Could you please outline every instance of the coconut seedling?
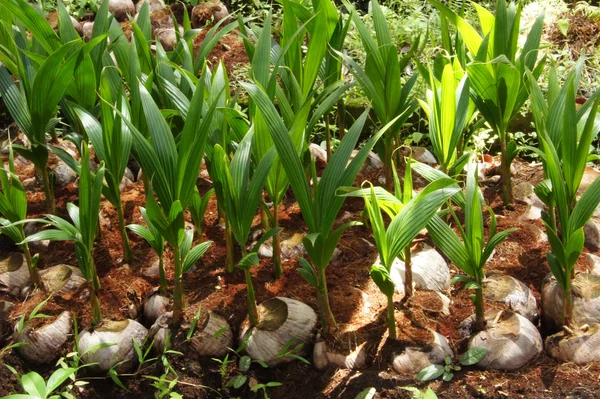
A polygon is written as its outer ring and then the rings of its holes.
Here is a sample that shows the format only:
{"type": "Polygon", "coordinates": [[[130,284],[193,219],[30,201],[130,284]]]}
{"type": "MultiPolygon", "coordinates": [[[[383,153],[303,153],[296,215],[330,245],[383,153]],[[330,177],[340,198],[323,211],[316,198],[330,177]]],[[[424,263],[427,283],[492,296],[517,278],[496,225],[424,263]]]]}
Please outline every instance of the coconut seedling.
{"type": "Polygon", "coordinates": [[[174,281],[172,327],[177,329],[182,322],[184,305],[183,276],[185,270],[190,268],[207,251],[210,241],[193,247],[185,233],[184,211],[188,207],[194,192],[212,116],[215,108],[214,103],[204,115],[201,111],[204,105],[205,93],[204,79],[200,79],[189,107],[189,112],[182,129],[175,138],[170,128],[150,94],[143,85],[138,85],[139,93],[149,137],[144,136],[134,124],[123,118],[132,133],[134,155],[149,180],[149,186],[146,195],[146,214],[151,223],[173,250],[174,264],[174,281]]]}
{"type": "MultiPolygon", "coordinates": [[[[319,120],[342,98],[344,92],[353,84],[345,84],[333,71],[337,59],[327,52],[328,43],[334,48],[339,48],[343,27],[338,27],[337,12],[331,0],[325,0],[319,2],[314,10],[295,2],[283,1],[283,20],[280,34],[280,43],[273,39],[271,25],[272,14],[268,15],[261,29],[257,32],[258,28],[248,30],[241,24],[242,31],[256,37],[256,45],[245,39],[246,51],[251,55],[251,78],[264,88],[271,101],[281,104],[282,116],[291,138],[297,148],[310,140],[313,129],[319,120]],[[309,36],[308,45],[305,55],[303,47],[309,36]],[[320,80],[325,86],[320,90],[320,80]]],[[[289,180],[280,159],[276,157],[264,188],[272,204],[271,209],[264,204],[263,222],[265,226],[279,227],[278,209],[289,186],[289,180]]],[[[262,158],[274,144],[261,111],[251,98],[249,105],[249,115],[254,127],[256,139],[252,154],[258,159],[262,158]]],[[[276,279],[282,275],[281,260],[281,249],[279,233],[273,237],[273,254],[272,258],[276,279]]]]}
{"type": "Polygon", "coordinates": [[[469,348],[486,347],[489,354],[478,364],[485,368],[512,370],[519,368],[541,352],[542,346],[541,337],[536,327],[526,318],[516,313],[506,310],[501,311],[495,310],[485,311],[483,284],[485,276],[485,265],[493,253],[494,249],[516,229],[512,228],[497,232],[496,218],[489,206],[490,224],[489,238],[486,242],[484,235],[484,220],[482,194],[478,186],[478,171],[475,163],[468,164],[464,208],[464,224],[460,221],[452,208],[449,208],[461,238],[438,216],[433,217],[427,227],[433,241],[440,249],[465,275],[455,277],[453,282],[464,282],[466,288],[475,290],[474,300],[475,308],[475,316],[464,321],[460,328],[466,335],[470,335],[469,348]]]}
{"type": "Polygon", "coordinates": [[[190,213],[193,221],[196,228],[196,234],[198,239],[201,240],[202,238],[202,225],[208,206],[209,201],[215,192],[213,187],[207,191],[203,197],[199,192],[197,188],[192,197],[189,207],[190,213]]]}
{"type": "Polygon", "coordinates": [[[544,69],[545,60],[538,61],[538,51],[543,28],[544,14],[539,15],[528,33],[526,41],[521,47],[518,39],[521,34],[520,22],[523,4],[508,3],[504,0],[497,0],[495,15],[480,5],[473,3],[479,17],[481,33],[451,9],[436,0],[429,0],[439,11],[441,15],[453,24],[460,34],[472,61],[466,66],[471,92],[471,97],[499,140],[501,152],[502,197],[505,207],[512,203],[512,190],[510,165],[517,153],[516,141],[511,140],[507,132],[510,122],[518,113],[529,96],[525,79],[525,71],[532,71],[532,78],[537,79],[544,69]]]}
{"type": "Polygon", "coordinates": [[[43,289],[37,267],[38,255],[32,256],[27,242],[22,242],[26,239],[23,224],[13,224],[27,219],[27,198],[25,189],[17,174],[16,174],[12,144],[9,144],[9,159],[8,170],[4,167],[0,169],[0,216],[0,225],[6,226],[0,229],[0,233],[5,234],[20,246],[26,261],[30,279],[33,286],[43,289]]]}
{"type": "Polygon", "coordinates": [[[557,85],[556,72],[552,67],[549,91],[545,99],[535,80],[530,80],[535,121],[546,179],[535,187],[535,192],[548,208],[542,217],[552,251],[547,252],[547,260],[555,282],[547,279],[544,285],[542,298],[543,320],[546,325],[563,326],[563,331],[547,339],[546,346],[551,355],[561,360],[582,363],[597,359],[597,355],[587,350],[580,350],[598,336],[598,324],[583,324],[580,320],[586,320],[585,302],[598,295],[596,281],[584,273],[576,273],[575,266],[583,249],[585,238],[584,227],[593,215],[600,201],[600,179],[596,179],[580,194],[580,189],[586,166],[590,146],[600,129],[597,123],[597,113],[600,102],[600,91],[595,92],[581,108],[576,108],[575,95],[583,65],[583,58],[569,75],[562,89],[557,85]],[[581,310],[574,308],[574,296],[583,305],[581,310]],[[550,285],[557,285],[560,289],[551,289],[550,285]]]}
{"type": "Polygon", "coordinates": [[[263,242],[275,234],[277,229],[273,228],[266,232],[249,252],[246,248],[251,226],[262,198],[262,190],[276,155],[274,147],[260,160],[250,178],[252,145],[255,134],[252,126],[240,143],[231,161],[223,149],[217,144],[213,151],[213,169],[215,173],[215,189],[223,193],[222,205],[232,228],[233,234],[241,249],[242,257],[236,266],[244,271],[247,289],[248,318],[240,328],[240,340],[247,343],[245,350],[251,357],[271,365],[294,358],[289,356],[282,357],[277,356],[290,340],[294,340],[302,347],[309,343],[317,319],[314,311],[304,303],[288,298],[272,298],[257,306],[250,268],[259,264],[257,252],[263,242]]]}
{"type": "Polygon", "coordinates": [[[404,282],[405,298],[409,298],[412,294],[412,273],[410,265],[410,245],[414,239],[436,213],[442,204],[452,197],[459,189],[452,186],[456,181],[450,178],[437,180],[429,185],[413,198],[411,170],[409,160],[404,183],[404,196],[397,176],[394,172],[395,190],[394,195],[381,188],[373,188],[360,191],[364,198],[370,224],[379,254],[380,263],[371,267],[370,274],[374,281],[387,298],[387,305],[389,337],[393,339],[397,337],[393,298],[396,288],[391,277],[391,270],[394,260],[398,257],[403,257],[406,265],[404,282]],[[386,212],[392,220],[386,230],[383,218],[382,211],[386,212]]]}
{"type": "Polygon", "coordinates": [[[401,145],[399,135],[403,124],[412,114],[418,106],[411,93],[419,75],[415,72],[402,85],[402,74],[415,55],[420,43],[419,39],[415,40],[406,54],[399,57],[398,50],[391,38],[385,16],[378,2],[375,0],[371,2],[375,34],[375,39],[354,8],[348,1],[344,1],[350,13],[366,52],[367,56],[364,68],[357,62],[347,55],[339,53],[359,83],[373,107],[381,126],[389,124],[393,119],[394,123],[386,132],[383,139],[376,146],[376,150],[381,156],[385,170],[386,185],[389,191],[393,190],[392,158],[395,149],[401,145]]]}
{"type": "Polygon", "coordinates": [[[75,252],[79,266],[89,288],[90,294],[89,298],[92,310],[91,328],[82,332],[79,336],[78,349],[82,355],[82,359],[87,363],[98,363],[91,368],[102,371],[107,371],[120,362],[119,370],[125,370],[135,361],[136,357],[133,348],[133,340],[137,341],[138,346],[145,339],[147,331],[142,325],[133,320],[113,321],[102,319],[99,295],[101,287],[93,257],[94,242],[99,221],[99,211],[105,170],[102,162],[94,175],[91,171],[89,150],[83,141],[81,151],[81,172],[79,186],[79,206],[69,202],[67,209],[72,222],[53,215],[46,215],[48,220],[44,222],[55,228],[43,230],[26,238],[26,242],[41,240],[66,241],[73,241],[75,245],[75,252]],[[107,342],[114,343],[114,345],[98,347],[98,345],[107,342]],[[93,351],[87,351],[93,347],[99,348],[93,351]]]}
{"type": "Polygon", "coordinates": [[[253,84],[243,84],[250,96],[260,110],[267,125],[281,161],[297,200],[309,232],[303,239],[304,247],[312,261],[312,265],[306,259],[300,258],[301,267],[298,272],[317,290],[317,299],[321,321],[326,332],[333,332],[336,328],[336,323],[330,307],[325,273],[341,235],[348,228],[358,223],[349,221],[334,229],[333,226],[345,198],[337,195],[338,188],[351,185],[374,145],[397,120],[392,121],[382,128],[369,139],[349,163],[348,160],[357,143],[367,117],[369,110],[365,111],[347,132],[325,169],[320,179],[317,178],[314,161],[311,168],[312,172],[311,180],[308,179],[302,164],[302,157],[289,132],[274,105],[263,88],[253,84]]]}
{"type": "MultiPolygon", "coordinates": [[[[124,261],[129,262],[131,258],[131,250],[126,230],[121,197],[121,184],[130,155],[132,144],[132,137],[129,129],[115,109],[119,110],[125,117],[129,117],[129,107],[118,70],[113,67],[105,67],[101,73],[99,93],[102,100],[100,106],[102,124],[90,113],[83,106],[73,103],[69,106],[73,117],[92,144],[97,158],[105,164],[105,186],[103,190],[103,194],[115,208],[117,212],[124,261]]],[[[51,147],[52,151],[68,165],[78,173],[81,173],[81,166],[69,153],[59,147],[51,147]]]]}

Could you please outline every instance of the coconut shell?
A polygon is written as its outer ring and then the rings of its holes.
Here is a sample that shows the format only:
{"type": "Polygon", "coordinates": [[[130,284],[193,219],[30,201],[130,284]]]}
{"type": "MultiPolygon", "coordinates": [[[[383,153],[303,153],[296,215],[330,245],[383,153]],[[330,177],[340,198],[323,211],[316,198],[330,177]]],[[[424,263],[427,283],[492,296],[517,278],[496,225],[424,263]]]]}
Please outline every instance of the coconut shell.
{"type": "Polygon", "coordinates": [[[143,311],[144,319],[146,325],[153,325],[159,317],[169,311],[170,307],[170,298],[167,297],[160,294],[158,290],[154,290],[147,298],[144,303],[143,311]]]}
{"type": "Polygon", "coordinates": [[[194,29],[202,28],[208,23],[212,21],[216,23],[229,16],[229,13],[225,5],[217,1],[209,2],[197,4],[192,10],[191,17],[191,24],[194,29]]]}
{"type": "MultiPolygon", "coordinates": [[[[65,293],[74,292],[80,289],[81,286],[86,283],[86,281],[79,268],[73,266],[62,264],[61,264],[38,271],[43,285],[46,291],[50,293],[65,293]]],[[[81,297],[87,297],[90,292],[83,293],[81,297]]]]}
{"type": "Polygon", "coordinates": [[[393,368],[397,373],[404,374],[410,374],[414,375],[423,369],[433,364],[439,364],[443,363],[446,356],[454,357],[454,353],[450,347],[447,339],[439,333],[432,331],[432,338],[430,343],[423,347],[407,347],[403,353],[394,356],[393,363],[393,368]]]}
{"type": "Polygon", "coordinates": [[[57,358],[61,352],[62,348],[67,341],[72,327],[72,318],[70,312],[64,311],[53,321],[38,328],[29,327],[26,322],[22,332],[18,334],[18,322],[15,328],[14,339],[15,343],[25,342],[26,344],[16,348],[17,353],[26,360],[31,363],[38,365],[49,363],[57,358]]]}
{"type": "Polygon", "coordinates": [[[547,338],[545,342],[545,347],[548,354],[556,360],[564,362],[569,362],[577,364],[584,364],[597,361],[600,361],[600,324],[591,324],[584,330],[577,330],[572,334],[562,331],[547,338]]]}
{"type": "MultiPolygon", "coordinates": [[[[426,290],[430,290],[440,292],[444,292],[448,290],[450,286],[450,274],[448,266],[444,259],[435,249],[425,246],[422,250],[412,253],[411,257],[413,281],[416,287],[426,290]]],[[[397,292],[404,293],[405,263],[397,257],[392,264],[390,275],[395,286],[397,292]]]]}
{"type": "MultiPolygon", "coordinates": [[[[490,369],[511,371],[519,369],[541,353],[543,346],[541,335],[535,326],[526,318],[514,312],[503,310],[491,310],[485,313],[486,329],[475,334],[469,341],[469,348],[478,347],[484,347],[488,349],[488,354],[477,365],[485,369],[490,369]]],[[[465,325],[472,325],[476,317],[472,316],[461,324],[461,329],[465,330],[471,328],[465,325]]]]}
{"type": "Polygon", "coordinates": [[[24,297],[31,289],[31,282],[28,269],[24,255],[22,253],[14,252],[7,255],[0,260],[0,291],[6,292],[17,297],[24,297]]]}
{"type": "Polygon", "coordinates": [[[281,297],[276,297],[263,302],[258,306],[259,324],[251,329],[247,319],[240,328],[240,341],[247,342],[246,351],[251,358],[262,361],[271,366],[291,361],[295,358],[277,356],[284,346],[293,340],[292,348],[300,343],[304,344],[302,353],[306,353],[306,348],[312,341],[313,333],[317,320],[317,316],[313,309],[307,305],[297,300],[281,297]]]}
{"type": "Polygon", "coordinates": [[[159,316],[148,332],[148,337],[152,342],[154,351],[158,354],[162,354],[166,348],[167,338],[170,333],[171,324],[172,322],[173,312],[171,311],[163,314],[159,316]]]}
{"type": "Polygon", "coordinates": [[[190,344],[199,355],[204,356],[224,356],[233,344],[233,334],[230,326],[224,318],[213,312],[206,312],[208,313],[204,319],[202,325],[198,324],[193,336],[190,340],[190,344]]]}
{"type": "Polygon", "coordinates": [[[511,276],[505,275],[492,275],[487,277],[484,282],[484,295],[486,300],[503,303],[511,310],[525,317],[532,322],[535,323],[538,317],[537,306],[536,300],[532,292],[525,284],[511,276]]]}
{"type": "Polygon", "coordinates": [[[121,365],[116,367],[117,372],[122,373],[131,369],[137,361],[137,355],[133,343],[134,339],[141,347],[148,333],[147,329],[139,323],[133,320],[128,319],[121,321],[103,321],[101,325],[94,330],[85,330],[79,336],[78,349],[84,363],[99,363],[96,365],[88,367],[96,372],[106,372],[117,363],[121,363],[121,365]],[[100,343],[110,343],[115,344],[91,351],[87,351],[100,343]]]}
{"type": "MultiPolygon", "coordinates": [[[[573,320],[575,324],[585,324],[600,323],[600,276],[586,273],[577,273],[572,283],[573,311],[573,320]]],[[[555,332],[559,330],[564,323],[563,312],[563,291],[552,275],[548,275],[543,281],[541,293],[542,321],[542,325],[545,330],[549,332],[555,332]]]]}

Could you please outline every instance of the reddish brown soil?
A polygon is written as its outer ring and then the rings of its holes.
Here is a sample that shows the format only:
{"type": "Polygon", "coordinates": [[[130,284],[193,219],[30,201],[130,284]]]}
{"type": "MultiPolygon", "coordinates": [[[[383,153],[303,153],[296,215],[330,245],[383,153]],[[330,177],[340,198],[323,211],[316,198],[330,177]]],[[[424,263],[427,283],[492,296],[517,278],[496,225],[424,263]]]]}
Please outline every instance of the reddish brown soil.
{"type": "MultiPolygon", "coordinates": [[[[352,398],[366,387],[375,386],[380,398],[410,398],[402,386],[417,386],[423,389],[427,384],[418,384],[409,376],[399,376],[391,370],[391,354],[402,350],[405,345],[428,340],[423,327],[434,328],[448,338],[455,351],[461,351],[463,342],[457,331],[459,323],[474,311],[468,292],[453,288],[450,316],[444,317],[436,312],[440,302],[429,293],[417,293],[406,308],[401,305],[401,295],[396,298],[396,313],[400,341],[392,343],[387,339],[385,315],[385,298],[371,281],[368,272],[377,255],[369,229],[355,226],[344,234],[339,245],[341,257],[327,269],[331,305],[339,325],[338,334],[327,339],[328,346],[346,354],[362,343],[366,343],[368,366],[362,371],[350,371],[331,368],[321,371],[298,361],[271,369],[252,366],[251,375],[260,382],[278,381],[284,385],[270,390],[271,398],[352,398]]],[[[516,373],[483,371],[471,368],[461,371],[451,383],[434,382],[429,385],[443,398],[594,398],[600,396],[600,363],[582,367],[558,363],[543,355],[516,373]]],[[[123,265],[116,212],[105,200],[102,207],[102,237],[96,246],[94,256],[102,284],[101,304],[104,316],[115,320],[127,318],[129,305],[140,301],[158,282],[157,278],[146,277],[142,271],[156,259],[154,253],[140,237],[130,234],[133,258],[129,265],[123,265]]],[[[199,306],[219,312],[227,318],[236,334],[246,312],[244,277],[241,272],[225,273],[224,231],[218,225],[216,201],[212,198],[203,226],[203,237],[214,242],[194,272],[187,274],[184,280],[189,319],[199,306]]],[[[534,228],[543,229],[540,223],[523,223],[518,220],[527,207],[518,201],[513,210],[501,209],[496,186],[487,188],[486,199],[497,212],[499,229],[521,227],[499,246],[487,269],[487,273],[500,272],[515,276],[529,286],[538,298],[541,280],[549,272],[545,258],[548,246],[534,239],[534,228]]],[[[218,363],[186,352],[185,356],[173,356],[170,361],[180,377],[176,390],[187,398],[260,397],[248,390],[222,389],[218,363]]],[[[274,280],[270,260],[265,259],[252,271],[258,302],[278,295],[298,299],[316,309],[314,290],[296,272],[297,260],[283,260],[284,275],[278,280],[274,280]]],[[[154,389],[143,375],[161,375],[161,370],[155,362],[121,379],[130,392],[124,391],[107,379],[91,379],[80,395],[86,398],[145,398],[154,396],[154,389]]],[[[88,327],[90,320],[89,305],[74,295],[54,296],[42,311],[52,314],[66,308],[76,314],[80,328],[88,327]]],[[[123,196],[127,223],[141,223],[138,207],[144,204],[143,183],[137,182],[127,188],[123,196]]],[[[76,264],[71,243],[54,242],[41,258],[40,268],[61,263],[76,264]]],[[[279,210],[282,227],[295,231],[306,230],[297,204],[289,193],[279,210]]],[[[359,220],[363,205],[361,199],[347,199],[337,223],[350,219],[359,220]]],[[[18,391],[17,379],[4,367],[0,367],[0,396],[18,391]]],[[[59,215],[66,217],[66,202],[77,200],[77,188],[71,185],[57,191],[59,215]]],[[[43,191],[29,193],[29,213],[32,218],[46,213],[43,191]]],[[[23,312],[28,312],[44,298],[41,293],[17,305],[11,316],[16,321],[23,312]]],[[[521,180],[537,181],[541,177],[536,170],[519,162],[517,182],[521,180]]],[[[31,369],[17,355],[9,353],[1,360],[22,372],[31,369]]],[[[171,255],[168,251],[166,261],[168,277],[172,282],[171,255]]],[[[2,238],[0,245],[2,251],[11,250],[11,244],[2,238]]],[[[46,376],[52,372],[52,366],[35,369],[46,376]]],[[[357,177],[358,182],[375,177],[370,175],[357,177]]],[[[582,260],[580,268],[588,267],[582,260]]],[[[254,224],[259,228],[258,216],[254,224]]],[[[452,266],[452,273],[459,272],[452,266]]],[[[12,299],[1,295],[0,299],[12,299]]]]}

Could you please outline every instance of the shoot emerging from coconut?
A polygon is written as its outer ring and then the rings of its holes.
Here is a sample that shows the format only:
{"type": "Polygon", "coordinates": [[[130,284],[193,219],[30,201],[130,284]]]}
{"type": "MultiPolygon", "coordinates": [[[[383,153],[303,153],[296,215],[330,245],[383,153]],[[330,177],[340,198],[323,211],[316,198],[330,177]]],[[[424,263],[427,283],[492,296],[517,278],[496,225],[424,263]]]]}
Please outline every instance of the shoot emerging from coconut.
{"type": "Polygon", "coordinates": [[[242,257],[237,266],[244,271],[247,288],[247,302],[249,319],[252,327],[258,324],[258,313],[250,270],[252,266],[258,265],[258,257],[256,252],[262,243],[276,233],[276,229],[268,230],[248,254],[246,247],[253,220],[262,198],[262,190],[276,155],[274,148],[264,156],[257,165],[252,177],[250,177],[251,165],[251,150],[254,134],[254,130],[252,126],[240,143],[230,163],[228,156],[220,145],[215,146],[213,152],[213,168],[215,175],[215,189],[223,194],[222,206],[231,225],[233,235],[241,248],[242,257]]]}
{"type": "Polygon", "coordinates": [[[303,239],[304,247],[312,261],[300,260],[301,264],[300,273],[316,290],[321,321],[326,332],[333,332],[337,326],[330,307],[325,272],[343,232],[348,228],[357,224],[357,222],[347,222],[333,230],[334,224],[345,198],[336,194],[339,188],[351,185],[373,147],[389,128],[396,123],[399,117],[393,120],[377,132],[366,142],[353,159],[349,162],[350,156],[356,146],[369,112],[365,111],[347,132],[325,168],[319,180],[316,175],[316,169],[313,162],[311,179],[307,177],[302,162],[303,157],[273,103],[262,87],[252,84],[243,84],[247,91],[261,113],[268,127],[280,160],[290,182],[309,232],[303,239]]]}
{"type": "Polygon", "coordinates": [[[89,150],[85,141],[81,144],[82,164],[79,187],[79,207],[72,203],[67,204],[67,210],[71,219],[72,223],[53,215],[46,215],[49,220],[32,220],[52,225],[55,229],[43,230],[26,238],[22,243],[44,240],[59,241],[73,241],[75,245],[75,250],[80,269],[90,288],[90,301],[92,309],[92,323],[95,327],[101,322],[102,318],[98,296],[100,289],[100,282],[96,270],[92,254],[99,218],[100,203],[105,170],[103,162],[94,174],[91,171],[89,150]]]}
{"type": "Polygon", "coordinates": [[[407,163],[403,194],[396,172],[394,175],[395,193],[391,194],[381,187],[373,187],[369,189],[353,190],[346,196],[363,196],[371,227],[380,258],[380,263],[371,267],[370,274],[376,284],[388,299],[388,319],[389,337],[393,339],[397,338],[393,298],[395,287],[390,274],[393,262],[398,256],[405,260],[406,268],[404,281],[405,285],[405,300],[412,295],[412,274],[410,264],[410,246],[413,240],[435,214],[441,206],[459,191],[459,187],[450,187],[455,185],[456,181],[450,178],[437,180],[429,185],[413,198],[410,159],[407,163]],[[392,220],[387,229],[384,223],[382,212],[386,213],[392,220]]]}
{"type": "Polygon", "coordinates": [[[476,291],[475,299],[476,315],[474,327],[474,332],[483,331],[486,325],[483,292],[484,267],[496,246],[502,242],[509,234],[518,229],[512,228],[497,232],[496,218],[492,210],[488,207],[491,220],[490,231],[490,237],[485,244],[484,239],[484,220],[482,208],[482,194],[478,186],[478,169],[475,163],[470,163],[468,167],[464,208],[465,219],[463,227],[451,206],[449,209],[458,227],[462,241],[458,237],[449,225],[444,222],[439,216],[434,216],[428,224],[427,227],[433,241],[452,262],[468,276],[454,277],[453,282],[466,282],[466,287],[476,291]]]}
{"type": "Polygon", "coordinates": [[[563,87],[559,87],[555,68],[551,67],[551,73],[547,101],[543,95],[535,80],[530,78],[530,84],[534,117],[539,139],[539,151],[544,167],[545,179],[535,187],[535,192],[547,207],[547,211],[541,214],[552,250],[546,254],[550,269],[563,292],[563,316],[566,329],[574,328],[573,311],[572,282],[575,276],[575,265],[580,256],[585,242],[584,227],[593,215],[600,201],[600,179],[596,179],[577,200],[578,193],[587,163],[590,145],[597,135],[600,128],[596,122],[598,108],[600,103],[600,91],[596,91],[581,108],[577,109],[575,96],[583,66],[583,57],[568,76],[563,87]]]}
{"type": "Polygon", "coordinates": [[[19,245],[24,254],[27,264],[31,281],[34,287],[38,287],[43,289],[37,267],[38,255],[32,256],[27,242],[22,242],[26,239],[23,224],[13,224],[27,219],[27,198],[25,188],[16,173],[12,143],[9,143],[9,164],[7,171],[4,167],[0,169],[0,216],[0,225],[5,227],[0,227],[0,233],[5,234],[16,243],[21,243],[19,245]]]}

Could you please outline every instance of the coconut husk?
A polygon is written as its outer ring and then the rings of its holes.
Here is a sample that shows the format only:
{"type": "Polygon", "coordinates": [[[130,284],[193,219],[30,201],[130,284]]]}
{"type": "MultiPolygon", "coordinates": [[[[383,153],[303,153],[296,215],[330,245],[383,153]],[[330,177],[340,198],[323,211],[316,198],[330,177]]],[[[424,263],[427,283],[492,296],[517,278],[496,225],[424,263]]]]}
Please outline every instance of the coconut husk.
{"type": "Polygon", "coordinates": [[[233,344],[233,335],[229,323],[221,316],[213,312],[203,312],[207,315],[200,319],[196,327],[194,334],[190,340],[191,347],[201,356],[224,356],[233,344]]]}
{"type": "MultiPolygon", "coordinates": [[[[45,289],[49,293],[70,293],[78,291],[86,282],[79,268],[72,266],[63,264],[59,264],[39,271],[40,278],[45,289]]],[[[89,295],[89,290],[84,290],[79,297],[82,299],[86,299],[89,295]]]]}
{"type": "Polygon", "coordinates": [[[118,363],[121,364],[114,369],[119,373],[123,373],[131,369],[137,363],[137,355],[133,343],[134,339],[141,347],[149,331],[144,326],[133,320],[128,319],[121,321],[103,321],[101,325],[93,330],[85,330],[79,335],[78,348],[81,358],[84,363],[99,363],[88,368],[96,372],[106,372],[118,363]],[[90,349],[101,343],[110,343],[115,344],[90,351],[90,349]]]}
{"type": "Polygon", "coordinates": [[[313,309],[307,305],[297,300],[281,297],[274,297],[258,305],[259,323],[255,328],[250,328],[249,320],[245,320],[240,329],[240,341],[247,342],[246,351],[249,356],[256,360],[260,360],[271,366],[294,360],[294,357],[277,357],[281,350],[293,340],[292,348],[300,344],[304,344],[300,354],[305,354],[308,346],[312,341],[313,333],[317,320],[317,316],[313,309]]]}
{"type": "MultiPolygon", "coordinates": [[[[576,273],[575,277],[572,282],[573,314],[573,322],[580,325],[587,324],[600,323],[600,276],[586,273],[576,273]]],[[[548,275],[543,281],[541,293],[542,321],[542,325],[546,332],[558,332],[564,323],[563,310],[563,290],[557,283],[556,279],[552,275],[548,275]]]]}
{"type": "Polygon", "coordinates": [[[225,5],[217,1],[209,2],[197,4],[192,10],[191,17],[191,24],[194,29],[202,28],[203,27],[211,22],[217,23],[223,19],[228,17],[229,13],[225,5]]]}
{"type": "Polygon", "coordinates": [[[433,364],[439,364],[443,363],[446,356],[454,357],[454,353],[450,347],[447,339],[439,333],[432,331],[431,339],[429,343],[422,347],[408,347],[400,354],[394,355],[393,362],[393,368],[397,373],[414,375],[423,369],[433,364]]]}
{"type": "Polygon", "coordinates": [[[34,328],[26,322],[23,329],[19,334],[18,329],[18,322],[15,326],[14,339],[15,343],[27,343],[16,348],[16,352],[22,357],[29,362],[38,365],[49,363],[58,357],[71,332],[72,324],[72,318],[69,312],[65,311],[52,321],[45,323],[42,327],[34,328]]]}
{"type": "Polygon", "coordinates": [[[503,303],[511,310],[525,317],[533,323],[537,321],[538,316],[537,307],[537,303],[532,291],[523,283],[511,276],[505,275],[490,275],[484,281],[484,295],[486,300],[503,303]]]}
{"type": "Polygon", "coordinates": [[[0,260],[0,291],[6,292],[17,297],[24,297],[30,292],[32,287],[29,272],[25,258],[22,253],[14,252],[7,255],[0,260]]]}
{"type": "Polygon", "coordinates": [[[2,300],[0,303],[0,344],[2,344],[4,340],[11,332],[10,321],[9,317],[11,312],[14,307],[13,303],[6,301],[2,300]]]}
{"type": "Polygon", "coordinates": [[[580,364],[584,364],[596,361],[600,361],[600,324],[592,324],[570,332],[562,331],[547,338],[545,342],[545,349],[550,356],[559,361],[580,364]]]}
{"type": "Polygon", "coordinates": [[[146,325],[152,326],[160,316],[166,313],[170,310],[171,300],[167,296],[161,295],[158,289],[154,289],[146,299],[143,306],[143,314],[146,325]]]}
{"type": "MultiPolygon", "coordinates": [[[[506,310],[491,310],[485,313],[486,325],[485,330],[476,333],[469,339],[469,348],[478,347],[484,347],[488,349],[488,354],[477,365],[485,369],[491,369],[511,371],[521,368],[535,357],[542,351],[543,345],[541,335],[535,326],[526,318],[514,312],[506,310]]],[[[463,321],[460,328],[463,332],[471,330],[475,319],[474,315],[463,321]]]]}
{"type": "Polygon", "coordinates": [[[348,370],[356,370],[364,367],[366,363],[366,342],[360,345],[350,353],[346,355],[328,351],[325,341],[318,339],[318,340],[313,349],[313,363],[317,369],[321,370],[332,364],[348,370]]]}

